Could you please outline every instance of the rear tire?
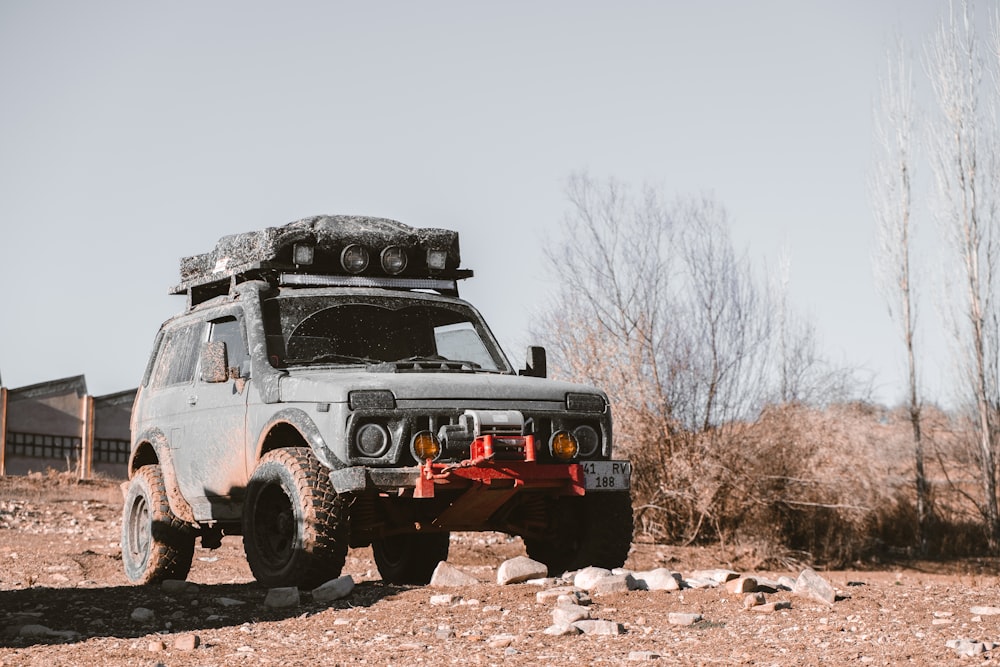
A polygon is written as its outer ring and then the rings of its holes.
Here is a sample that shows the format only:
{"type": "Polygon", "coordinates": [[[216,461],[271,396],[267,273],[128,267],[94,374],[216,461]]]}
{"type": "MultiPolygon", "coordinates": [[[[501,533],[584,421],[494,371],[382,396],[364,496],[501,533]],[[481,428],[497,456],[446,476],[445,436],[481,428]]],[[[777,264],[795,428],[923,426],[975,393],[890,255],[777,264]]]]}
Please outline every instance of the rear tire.
{"type": "Polygon", "coordinates": [[[384,582],[394,584],[404,584],[423,585],[428,584],[439,562],[447,560],[450,542],[450,532],[422,533],[394,535],[372,541],[373,555],[380,574],[384,582]]]}
{"type": "Polygon", "coordinates": [[[160,465],[146,465],[136,471],[129,483],[123,510],[121,547],[123,564],[126,576],[132,583],[143,584],[157,583],[167,579],[185,580],[189,572],[193,559],[195,536],[193,529],[174,515],[170,508],[160,465]]]}
{"type": "Polygon", "coordinates": [[[565,572],[592,566],[613,569],[623,566],[631,546],[633,530],[633,518],[630,491],[592,493],[580,498],[558,498],[549,514],[549,530],[546,536],[539,538],[524,538],[527,556],[547,565],[550,576],[558,576],[565,572]]]}
{"type": "Polygon", "coordinates": [[[348,546],[347,503],[333,488],[326,471],[308,447],[290,447],[271,451],[262,457],[248,484],[243,516],[244,547],[251,570],[258,582],[268,587],[289,586],[312,588],[339,576],[344,565],[348,546]]]}

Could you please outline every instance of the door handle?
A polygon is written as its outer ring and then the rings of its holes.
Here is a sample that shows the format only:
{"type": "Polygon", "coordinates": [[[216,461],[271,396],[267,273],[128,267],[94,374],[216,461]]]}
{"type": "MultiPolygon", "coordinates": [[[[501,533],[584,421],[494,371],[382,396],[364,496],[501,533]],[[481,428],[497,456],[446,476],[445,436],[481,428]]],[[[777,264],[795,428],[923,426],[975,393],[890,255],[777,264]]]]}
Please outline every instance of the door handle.
{"type": "Polygon", "coordinates": [[[188,399],[187,400],[190,406],[191,405],[196,405],[198,399],[197,395],[189,395],[188,399]]]}

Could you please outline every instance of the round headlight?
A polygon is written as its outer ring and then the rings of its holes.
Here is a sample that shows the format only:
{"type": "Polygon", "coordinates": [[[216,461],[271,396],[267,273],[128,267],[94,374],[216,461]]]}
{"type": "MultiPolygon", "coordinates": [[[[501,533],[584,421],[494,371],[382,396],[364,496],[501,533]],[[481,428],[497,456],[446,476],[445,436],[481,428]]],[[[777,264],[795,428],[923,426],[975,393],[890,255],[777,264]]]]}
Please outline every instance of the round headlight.
{"type": "Polygon", "coordinates": [[[442,449],[438,438],[431,431],[420,431],[413,436],[410,447],[412,455],[418,461],[434,460],[440,456],[442,449]]]}
{"type": "Polygon", "coordinates": [[[582,458],[589,458],[597,454],[601,444],[599,435],[595,429],[588,425],[582,425],[575,428],[573,432],[579,447],[579,456],[582,458]]]}
{"type": "Polygon", "coordinates": [[[363,272],[368,267],[369,261],[369,255],[367,250],[362,246],[358,244],[351,244],[344,248],[341,254],[341,264],[345,271],[349,273],[356,274],[363,272]]]}
{"type": "Polygon", "coordinates": [[[579,447],[575,437],[569,431],[561,430],[553,434],[549,443],[549,449],[553,458],[564,461],[568,461],[576,457],[579,451],[579,447]]]}
{"type": "Polygon", "coordinates": [[[358,428],[355,435],[355,444],[358,451],[361,455],[368,457],[379,457],[386,453],[391,443],[391,440],[387,429],[383,425],[374,423],[366,423],[358,428]]]}
{"type": "Polygon", "coordinates": [[[407,256],[404,249],[398,246],[390,246],[383,249],[380,258],[382,268],[387,274],[396,275],[402,272],[407,267],[407,256]]]}

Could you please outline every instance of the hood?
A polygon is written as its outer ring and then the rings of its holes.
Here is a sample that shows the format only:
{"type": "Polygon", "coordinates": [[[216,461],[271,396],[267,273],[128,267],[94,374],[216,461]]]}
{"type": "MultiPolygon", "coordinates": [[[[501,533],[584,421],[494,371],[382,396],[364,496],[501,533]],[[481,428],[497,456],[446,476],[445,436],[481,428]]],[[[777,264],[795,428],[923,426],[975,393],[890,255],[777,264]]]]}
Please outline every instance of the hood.
{"type": "Polygon", "coordinates": [[[448,373],[373,373],[361,370],[327,370],[298,370],[280,379],[280,400],[284,402],[347,402],[349,391],[368,390],[388,390],[393,392],[398,408],[449,404],[458,407],[475,407],[494,408],[500,405],[556,409],[564,407],[566,393],[585,393],[605,396],[603,392],[591,386],[532,377],[496,374],[448,373]]]}

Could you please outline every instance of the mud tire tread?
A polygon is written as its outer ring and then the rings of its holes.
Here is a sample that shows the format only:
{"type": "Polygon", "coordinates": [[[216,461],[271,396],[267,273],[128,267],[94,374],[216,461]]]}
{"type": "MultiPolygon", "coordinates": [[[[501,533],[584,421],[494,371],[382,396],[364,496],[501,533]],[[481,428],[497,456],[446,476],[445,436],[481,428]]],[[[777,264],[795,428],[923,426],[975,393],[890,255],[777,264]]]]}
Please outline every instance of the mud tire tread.
{"type": "Polygon", "coordinates": [[[251,570],[258,581],[267,586],[294,586],[312,588],[340,575],[345,562],[348,546],[348,500],[337,494],[329,480],[328,473],[308,447],[288,447],[272,450],[262,457],[248,484],[243,516],[244,547],[251,570]],[[296,531],[295,542],[287,559],[277,567],[273,566],[274,559],[263,554],[257,541],[258,535],[256,514],[261,492],[278,484],[290,503],[300,530],[296,531]]]}
{"type": "Polygon", "coordinates": [[[146,465],[137,470],[130,480],[123,510],[122,531],[122,557],[126,575],[135,584],[153,584],[168,579],[185,580],[192,565],[195,542],[195,532],[192,527],[177,517],[170,508],[162,470],[159,465],[146,465]],[[134,535],[134,522],[142,519],[133,515],[141,493],[149,510],[149,540],[147,553],[137,561],[131,557],[131,546],[134,535]]]}

